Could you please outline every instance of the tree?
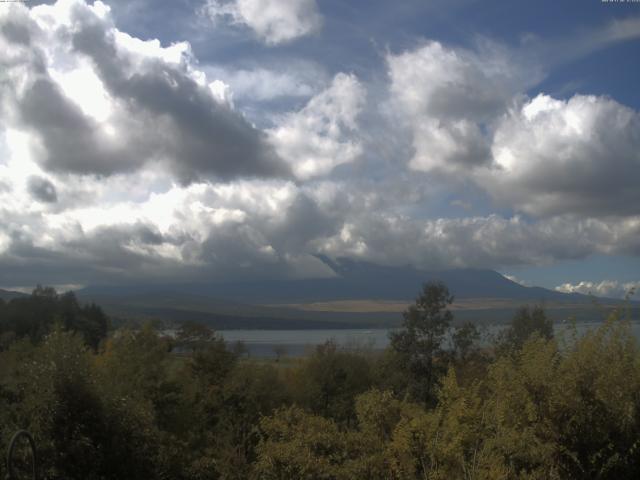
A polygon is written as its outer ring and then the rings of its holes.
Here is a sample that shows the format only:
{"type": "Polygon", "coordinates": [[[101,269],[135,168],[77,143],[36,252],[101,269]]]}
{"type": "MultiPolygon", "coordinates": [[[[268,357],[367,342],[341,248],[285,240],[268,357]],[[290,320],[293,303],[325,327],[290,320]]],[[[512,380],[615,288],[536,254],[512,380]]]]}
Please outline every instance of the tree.
{"type": "Polygon", "coordinates": [[[422,292],[417,298],[414,305],[410,306],[403,314],[404,318],[401,331],[390,333],[391,346],[400,356],[402,367],[408,372],[410,380],[409,389],[412,396],[426,405],[431,405],[435,399],[435,388],[438,378],[444,371],[444,366],[434,358],[442,353],[442,345],[445,335],[449,329],[453,316],[447,307],[453,302],[453,297],[446,286],[440,282],[429,282],[424,285],[422,292]]]}
{"type": "Polygon", "coordinates": [[[347,424],[354,423],[356,419],[355,404],[355,397],[369,389],[372,383],[371,378],[370,366],[366,359],[352,352],[340,350],[334,341],[329,341],[317,346],[315,352],[303,361],[300,366],[293,372],[294,390],[294,397],[297,403],[326,418],[330,418],[341,424],[347,424]]]}
{"type": "Polygon", "coordinates": [[[338,471],[346,456],[344,436],[333,421],[316,415],[310,414],[295,406],[278,410],[271,417],[263,417],[260,423],[260,429],[263,437],[258,447],[258,457],[255,468],[257,478],[268,480],[291,479],[307,479],[314,480],[338,478],[338,471]]]}
{"type": "Polygon", "coordinates": [[[38,286],[29,297],[12,299],[0,309],[0,335],[3,339],[0,348],[6,348],[6,338],[19,339],[27,337],[34,343],[41,342],[46,335],[51,332],[55,324],[59,324],[67,331],[79,332],[87,344],[95,351],[108,334],[109,320],[100,307],[94,304],[81,306],[73,292],[69,292],[59,295],[53,288],[38,286]]]}
{"type": "Polygon", "coordinates": [[[273,347],[273,351],[276,356],[276,362],[279,362],[281,358],[285,356],[287,353],[287,347],[284,345],[276,345],[273,347]]]}
{"type": "Polygon", "coordinates": [[[531,335],[536,334],[545,339],[549,339],[553,338],[553,323],[551,319],[547,318],[546,314],[542,306],[536,305],[531,308],[529,305],[520,307],[514,316],[509,327],[505,332],[502,339],[502,343],[508,348],[513,349],[517,349],[521,348],[531,335]]]}
{"type": "Polygon", "coordinates": [[[477,343],[480,338],[480,332],[476,326],[476,325],[471,322],[466,322],[466,323],[456,328],[452,335],[452,342],[455,356],[459,358],[461,362],[465,362],[475,343],[477,343]]]}
{"type": "Polygon", "coordinates": [[[208,343],[217,339],[215,332],[209,327],[201,323],[190,321],[184,321],[181,325],[177,332],[176,339],[178,346],[186,350],[190,350],[194,352],[207,346],[208,343]]]}

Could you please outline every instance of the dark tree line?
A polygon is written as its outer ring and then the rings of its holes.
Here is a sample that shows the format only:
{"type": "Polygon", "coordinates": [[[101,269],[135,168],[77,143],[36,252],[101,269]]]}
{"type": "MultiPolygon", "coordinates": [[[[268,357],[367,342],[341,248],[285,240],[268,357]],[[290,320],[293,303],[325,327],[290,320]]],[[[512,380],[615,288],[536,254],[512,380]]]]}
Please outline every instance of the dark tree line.
{"type": "Polygon", "coordinates": [[[79,333],[91,348],[96,349],[102,340],[106,338],[109,325],[108,318],[99,306],[92,303],[87,305],[80,305],[74,293],[70,292],[58,294],[54,288],[38,286],[30,296],[15,298],[6,302],[0,299],[0,349],[6,348],[13,340],[26,338],[35,343],[40,342],[53,328],[58,323],[63,329],[79,333]]]}

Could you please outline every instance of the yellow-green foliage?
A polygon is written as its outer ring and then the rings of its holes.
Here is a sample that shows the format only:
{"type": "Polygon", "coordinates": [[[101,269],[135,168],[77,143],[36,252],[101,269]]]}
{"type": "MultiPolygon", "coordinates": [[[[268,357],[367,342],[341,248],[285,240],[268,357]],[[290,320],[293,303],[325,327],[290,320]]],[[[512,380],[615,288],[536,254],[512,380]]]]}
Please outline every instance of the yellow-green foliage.
{"type": "Polygon", "coordinates": [[[298,409],[285,411],[262,421],[262,430],[265,434],[259,448],[260,478],[336,478],[451,479],[609,479],[633,478],[640,472],[640,355],[628,325],[613,315],[601,328],[561,348],[555,340],[533,335],[522,347],[494,360],[483,376],[464,386],[460,385],[453,366],[442,381],[436,407],[428,410],[398,398],[388,391],[371,390],[356,397],[357,426],[343,430],[333,422],[305,413],[298,409]]]}
{"type": "Polygon", "coordinates": [[[287,479],[322,479],[337,478],[339,467],[345,460],[345,439],[333,421],[308,413],[297,407],[290,407],[278,411],[272,416],[261,419],[260,425],[264,438],[258,448],[258,461],[255,466],[258,477],[266,480],[287,479]]]}
{"type": "Polygon", "coordinates": [[[48,479],[165,479],[170,480],[238,479],[382,480],[577,479],[623,479],[640,477],[640,352],[628,324],[613,315],[599,329],[564,342],[534,334],[519,347],[498,350],[496,357],[478,352],[468,356],[439,356],[438,363],[449,368],[438,381],[437,400],[432,408],[402,388],[402,377],[391,377],[394,357],[388,352],[377,357],[344,351],[329,342],[307,358],[283,365],[274,361],[241,361],[214,335],[193,344],[189,357],[174,357],[170,351],[170,343],[151,328],[116,333],[97,353],[87,346],[82,336],[57,328],[35,346],[25,340],[13,342],[8,350],[0,352],[0,449],[4,449],[10,433],[22,427],[34,433],[41,455],[41,469],[48,479]]]}

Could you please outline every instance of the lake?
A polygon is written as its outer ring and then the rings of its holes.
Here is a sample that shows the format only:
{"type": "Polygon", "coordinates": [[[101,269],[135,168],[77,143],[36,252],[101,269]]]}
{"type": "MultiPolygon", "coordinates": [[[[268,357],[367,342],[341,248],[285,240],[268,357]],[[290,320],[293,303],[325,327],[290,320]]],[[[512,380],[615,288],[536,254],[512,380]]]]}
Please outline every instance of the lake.
{"type": "MultiPolygon", "coordinates": [[[[352,348],[384,349],[389,343],[388,335],[391,329],[320,329],[316,330],[222,330],[218,331],[228,343],[232,344],[239,341],[243,342],[248,351],[250,356],[261,357],[276,357],[275,349],[280,348],[284,350],[286,356],[294,357],[303,356],[312,351],[314,347],[333,339],[340,347],[352,348]]],[[[488,343],[490,337],[495,335],[505,328],[504,324],[484,327],[484,342],[488,343]]],[[[602,325],[598,322],[584,322],[576,325],[579,335],[602,325]]],[[[555,335],[561,335],[568,325],[562,323],[554,324],[555,335]]],[[[640,322],[632,322],[632,330],[636,338],[640,339],[640,322]]]]}

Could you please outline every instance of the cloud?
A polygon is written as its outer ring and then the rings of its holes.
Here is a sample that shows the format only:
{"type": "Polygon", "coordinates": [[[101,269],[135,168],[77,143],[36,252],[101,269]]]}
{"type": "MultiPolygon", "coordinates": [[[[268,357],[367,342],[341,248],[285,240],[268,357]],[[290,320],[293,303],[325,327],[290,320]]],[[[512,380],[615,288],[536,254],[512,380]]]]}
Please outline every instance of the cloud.
{"type": "Polygon", "coordinates": [[[540,38],[536,36],[530,36],[526,46],[532,50],[532,56],[540,62],[550,65],[556,65],[570,62],[595,52],[612,46],[619,43],[640,38],[640,16],[629,16],[625,18],[616,18],[606,23],[589,28],[585,28],[572,32],[565,32],[562,38],[540,38]]]}
{"type": "Polygon", "coordinates": [[[507,266],[549,264],[562,259],[583,259],[594,253],[636,255],[640,250],[640,243],[636,237],[640,232],[640,217],[622,220],[612,220],[580,219],[568,217],[556,217],[539,221],[528,221],[518,216],[504,218],[498,215],[475,217],[423,220],[413,219],[387,212],[369,212],[357,215],[350,212],[338,234],[326,239],[319,239],[316,245],[321,252],[333,257],[348,256],[383,264],[398,265],[409,264],[427,269],[440,269],[470,267],[495,269],[507,266]]]}
{"type": "Polygon", "coordinates": [[[304,179],[327,174],[338,165],[354,161],[362,153],[363,148],[357,137],[357,118],[363,107],[366,95],[365,89],[354,75],[340,73],[335,76],[330,86],[312,98],[302,110],[290,113],[282,117],[277,128],[269,131],[270,140],[279,155],[289,163],[296,177],[304,179]]]}
{"type": "MultiPolygon", "coordinates": [[[[531,98],[523,92],[543,77],[542,69],[524,65],[513,58],[514,53],[492,44],[480,46],[474,51],[450,47],[431,41],[416,49],[388,57],[391,102],[399,119],[411,133],[413,152],[408,168],[429,173],[443,173],[456,180],[463,179],[476,183],[500,206],[538,217],[571,214],[590,217],[637,215],[640,195],[640,113],[606,96],[575,95],[565,101],[541,93],[531,98]]],[[[612,42],[627,39],[638,22],[630,21],[608,26],[605,37],[612,42]],[[622,29],[620,35],[613,35],[615,28],[622,29]]]]}
{"type": "MultiPolygon", "coordinates": [[[[96,188],[96,196],[106,196],[92,204],[59,211],[36,209],[0,207],[0,285],[34,284],[33,280],[55,284],[72,282],[82,284],[128,281],[148,282],[187,281],[256,278],[289,278],[327,276],[332,274],[331,270],[315,258],[308,244],[319,236],[335,235],[341,219],[318,202],[312,192],[288,182],[253,180],[212,185],[201,183],[187,186],[175,185],[165,192],[152,194],[142,202],[130,199],[106,200],[114,195],[111,189],[96,188]]],[[[134,184],[129,176],[120,180],[131,188],[134,184]]]]}
{"type": "Polygon", "coordinates": [[[47,203],[53,203],[57,202],[57,192],[55,187],[52,182],[44,178],[36,176],[31,176],[28,180],[28,189],[35,200],[47,203]]]}
{"type": "Polygon", "coordinates": [[[429,41],[418,48],[395,55],[390,53],[386,58],[389,71],[391,100],[400,116],[412,133],[414,153],[409,165],[413,169],[423,171],[439,170],[452,171],[471,168],[489,164],[491,160],[490,150],[491,136],[487,131],[493,122],[505,109],[522,87],[530,82],[535,75],[520,65],[510,52],[491,44],[481,45],[478,51],[451,48],[435,41],[429,41]]]}
{"type": "Polygon", "coordinates": [[[621,282],[614,280],[604,280],[599,282],[585,281],[581,281],[575,284],[570,283],[566,283],[554,288],[557,291],[568,293],[578,293],[588,295],[593,295],[601,297],[616,298],[624,298],[630,294],[637,295],[640,290],[640,281],[632,282],[621,282]]]}
{"type": "MultiPolygon", "coordinates": [[[[64,209],[52,209],[49,204],[32,201],[28,191],[0,192],[0,284],[66,283],[165,282],[254,278],[294,278],[332,275],[332,271],[313,256],[319,254],[355,258],[388,265],[412,265],[428,269],[463,267],[497,268],[516,265],[547,264],[562,259],[582,259],[594,254],[640,254],[640,216],[605,220],[556,217],[536,221],[492,215],[451,219],[423,219],[410,217],[395,211],[407,201],[402,191],[349,181],[328,179],[302,183],[280,180],[238,180],[222,183],[164,184],[150,172],[110,178],[106,184],[92,179],[86,188],[93,193],[88,203],[77,202],[64,209]],[[155,182],[158,192],[147,190],[155,182]]],[[[67,201],[73,185],[58,193],[58,203],[67,201]]]]}
{"type": "MultiPolygon", "coordinates": [[[[519,60],[513,50],[483,41],[466,50],[430,40],[404,52],[387,54],[388,79],[373,72],[339,73],[331,78],[324,67],[307,60],[289,60],[290,49],[270,50],[267,65],[240,55],[230,63],[200,64],[187,42],[170,44],[137,38],[115,27],[109,8],[98,1],[90,6],[79,0],[66,0],[29,9],[23,4],[8,4],[0,13],[0,285],[117,283],[319,277],[335,274],[314,255],[356,258],[388,265],[412,265],[428,269],[460,267],[502,268],[584,258],[594,254],[640,255],[640,212],[638,208],[638,112],[609,98],[579,95],[566,99],[524,94],[542,77],[541,69],[519,60]],[[439,218],[444,210],[458,218],[439,218]],[[502,212],[492,214],[491,200],[502,212]]],[[[291,40],[302,31],[273,21],[274,11],[298,12],[287,20],[319,15],[315,2],[260,2],[261,18],[241,9],[253,2],[215,2],[221,13],[252,28],[269,44],[291,40]]]]}
{"type": "Polygon", "coordinates": [[[188,43],[178,43],[164,48],[157,40],[143,41],[119,31],[113,26],[108,7],[97,1],[92,7],[77,0],[28,8],[17,4],[3,10],[0,25],[12,25],[9,36],[2,28],[0,62],[5,69],[7,79],[1,87],[3,118],[10,127],[29,133],[30,151],[47,171],[66,173],[107,175],[136,170],[149,163],[172,172],[182,183],[210,177],[226,179],[242,176],[287,176],[288,170],[267,142],[264,134],[252,126],[233,107],[226,97],[224,85],[218,81],[208,81],[204,73],[197,69],[188,43]],[[16,35],[16,24],[30,34],[16,35]]]}
{"type": "Polygon", "coordinates": [[[528,282],[524,281],[513,275],[503,274],[504,277],[513,282],[519,284],[523,286],[531,286],[528,282]]]}
{"type": "Polygon", "coordinates": [[[570,213],[595,216],[614,215],[638,215],[640,195],[640,114],[606,97],[576,95],[565,101],[541,94],[506,113],[496,131],[492,146],[495,168],[487,169],[478,175],[479,182],[489,194],[501,203],[533,215],[550,215],[570,213]]]}
{"type": "Polygon", "coordinates": [[[286,65],[282,65],[279,69],[260,66],[249,68],[210,67],[205,69],[209,74],[229,85],[234,100],[247,101],[268,102],[283,98],[309,98],[322,89],[323,84],[327,83],[327,76],[322,68],[312,62],[298,61],[287,61],[286,65]]]}
{"type": "Polygon", "coordinates": [[[268,45],[276,45],[289,42],[295,39],[318,32],[322,26],[323,20],[315,0],[208,0],[202,11],[208,17],[215,22],[222,18],[229,19],[233,24],[244,25],[252,29],[258,37],[268,45]]]}

